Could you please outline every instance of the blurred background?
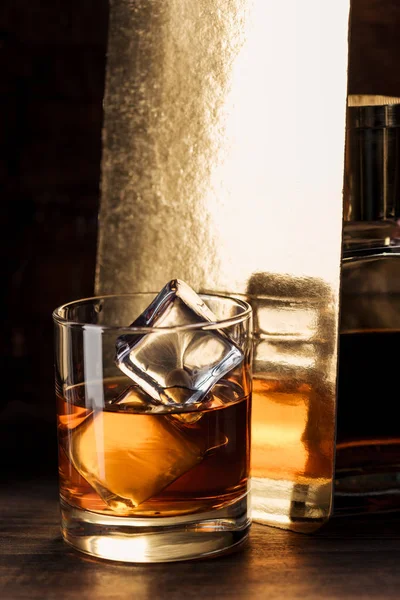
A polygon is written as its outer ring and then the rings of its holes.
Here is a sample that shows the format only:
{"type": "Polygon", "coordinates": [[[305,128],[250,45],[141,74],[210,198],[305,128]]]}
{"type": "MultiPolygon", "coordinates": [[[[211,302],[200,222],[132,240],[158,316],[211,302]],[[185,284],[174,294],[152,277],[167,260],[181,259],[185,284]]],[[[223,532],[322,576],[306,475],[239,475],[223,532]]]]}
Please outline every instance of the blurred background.
{"type": "MultiPolygon", "coordinates": [[[[4,271],[2,278],[0,347],[2,371],[0,406],[0,467],[6,475],[1,485],[13,478],[45,476],[56,473],[56,438],[53,381],[53,334],[51,314],[55,307],[65,302],[93,294],[97,234],[101,149],[102,103],[106,57],[108,1],[101,0],[2,0],[0,10],[0,116],[1,264],[4,271]]],[[[349,93],[400,96],[400,3],[396,0],[353,0],[349,74],[349,93]]]]}

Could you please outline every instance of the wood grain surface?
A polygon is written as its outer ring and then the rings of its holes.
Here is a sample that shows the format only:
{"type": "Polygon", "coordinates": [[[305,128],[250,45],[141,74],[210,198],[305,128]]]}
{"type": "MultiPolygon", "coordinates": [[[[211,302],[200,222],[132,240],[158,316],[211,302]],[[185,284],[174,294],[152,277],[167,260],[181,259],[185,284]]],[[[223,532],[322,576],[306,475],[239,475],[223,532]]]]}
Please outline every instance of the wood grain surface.
{"type": "Polygon", "coordinates": [[[1,600],[38,599],[67,600],[77,598],[102,600],[193,599],[201,598],[252,599],[264,598],[309,599],[394,599],[400,597],[400,519],[395,517],[366,518],[334,521],[315,536],[306,536],[253,524],[250,544],[240,553],[214,560],[158,565],[128,565],[96,560],[74,551],[62,541],[59,533],[57,485],[54,481],[19,482],[3,488],[0,497],[0,596],[1,600]]]}

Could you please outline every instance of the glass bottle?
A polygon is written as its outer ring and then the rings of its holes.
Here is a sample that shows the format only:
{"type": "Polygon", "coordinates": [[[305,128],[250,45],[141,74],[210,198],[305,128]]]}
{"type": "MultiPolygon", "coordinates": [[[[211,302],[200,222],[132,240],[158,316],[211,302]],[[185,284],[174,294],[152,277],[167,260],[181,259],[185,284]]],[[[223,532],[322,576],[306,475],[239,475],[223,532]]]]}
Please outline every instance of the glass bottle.
{"type": "Polygon", "coordinates": [[[343,514],[400,509],[400,430],[396,416],[399,396],[398,353],[400,336],[400,99],[379,97],[357,98],[349,97],[344,220],[338,396],[335,505],[335,514],[343,514]]]}

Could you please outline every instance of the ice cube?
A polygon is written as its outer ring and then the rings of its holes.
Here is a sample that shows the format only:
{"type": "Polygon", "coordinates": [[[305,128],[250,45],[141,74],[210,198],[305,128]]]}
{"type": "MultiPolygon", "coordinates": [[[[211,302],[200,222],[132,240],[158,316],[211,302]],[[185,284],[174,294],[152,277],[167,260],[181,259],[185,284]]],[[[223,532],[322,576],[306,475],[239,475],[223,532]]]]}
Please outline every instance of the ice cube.
{"type": "Polygon", "coordinates": [[[166,407],[160,403],[154,404],[153,399],[151,398],[136,386],[131,386],[110,403],[109,406],[112,410],[134,412],[138,413],[140,412],[155,413],[170,414],[171,417],[183,423],[190,424],[198,422],[201,418],[203,414],[200,410],[187,412],[171,412],[177,408],[175,407],[166,407]],[[147,399],[143,405],[143,398],[146,397],[147,399]]]}
{"type": "Polygon", "coordinates": [[[201,330],[197,328],[172,331],[166,331],[161,328],[184,326],[218,321],[216,317],[195,292],[186,284],[179,280],[174,280],[167,284],[144,312],[132,323],[132,327],[145,327],[160,328],[160,331],[144,334],[130,334],[122,336],[117,340],[116,365],[157,403],[172,406],[179,404],[194,405],[201,403],[216,383],[229,372],[243,361],[243,353],[224,331],[218,330],[201,330]]]}
{"type": "MultiPolygon", "coordinates": [[[[227,444],[228,440],[221,432],[209,439],[201,431],[174,421],[169,414],[155,414],[101,411],[96,413],[92,413],[68,435],[67,453],[74,467],[90,484],[111,509],[123,514],[129,514],[140,504],[158,494],[171,483],[201,462],[206,455],[227,444]]],[[[127,393],[126,402],[136,409],[141,401],[132,388],[127,393]]]]}
{"type": "Polygon", "coordinates": [[[124,512],[129,511],[159,492],[202,460],[204,451],[186,435],[168,421],[166,415],[135,414],[127,413],[99,412],[90,417],[72,433],[70,444],[71,461],[79,473],[88,481],[110,508],[124,512]]]}
{"type": "Polygon", "coordinates": [[[74,429],[76,427],[85,420],[90,412],[90,410],[84,408],[78,407],[65,403],[66,408],[65,413],[58,417],[59,426],[62,431],[74,429]]]}

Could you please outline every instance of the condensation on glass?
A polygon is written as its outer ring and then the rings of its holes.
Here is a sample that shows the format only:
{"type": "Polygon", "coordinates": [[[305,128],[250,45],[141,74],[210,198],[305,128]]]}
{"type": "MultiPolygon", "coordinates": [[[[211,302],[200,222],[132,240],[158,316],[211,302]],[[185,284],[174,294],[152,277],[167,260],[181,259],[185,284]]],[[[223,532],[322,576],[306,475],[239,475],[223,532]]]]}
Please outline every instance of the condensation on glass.
{"type": "Polygon", "coordinates": [[[255,409],[253,424],[254,517],[259,521],[299,530],[313,530],[330,517],[332,504],[338,314],[342,221],[342,199],[347,72],[349,0],[322,3],[318,0],[279,2],[272,0],[234,0],[221,6],[216,0],[185,2],[178,0],[113,0],[111,5],[103,148],[102,193],[96,285],[98,293],[158,291],[167,280],[180,277],[195,289],[247,294],[256,312],[255,409]]]}

